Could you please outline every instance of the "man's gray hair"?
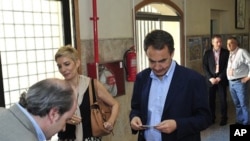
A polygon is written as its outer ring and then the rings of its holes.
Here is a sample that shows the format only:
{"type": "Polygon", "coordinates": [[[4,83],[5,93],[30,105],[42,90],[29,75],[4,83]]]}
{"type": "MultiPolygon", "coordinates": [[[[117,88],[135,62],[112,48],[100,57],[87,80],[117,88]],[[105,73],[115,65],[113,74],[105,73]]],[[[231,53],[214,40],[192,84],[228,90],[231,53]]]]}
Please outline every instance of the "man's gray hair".
{"type": "Polygon", "coordinates": [[[70,110],[73,104],[73,100],[74,92],[72,88],[69,84],[68,82],[55,78],[49,78],[51,79],[46,79],[38,82],[33,85],[28,89],[27,93],[24,93],[21,95],[19,103],[28,110],[31,114],[36,115],[43,117],[44,116],[53,108],[57,108],[59,113],[61,115],[70,110]]]}

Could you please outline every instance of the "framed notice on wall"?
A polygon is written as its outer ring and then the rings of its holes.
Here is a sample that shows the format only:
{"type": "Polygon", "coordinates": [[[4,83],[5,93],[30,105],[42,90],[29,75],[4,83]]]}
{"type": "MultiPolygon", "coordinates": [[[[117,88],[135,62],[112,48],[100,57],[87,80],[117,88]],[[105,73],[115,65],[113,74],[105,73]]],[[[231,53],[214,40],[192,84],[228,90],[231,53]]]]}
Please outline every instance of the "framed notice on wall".
{"type": "Polygon", "coordinates": [[[245,27],[245,22],[246,8],[246,4],[245,6],[246,0],[235,0],[235,28],[240,29],[244,29],[245,27]]]}

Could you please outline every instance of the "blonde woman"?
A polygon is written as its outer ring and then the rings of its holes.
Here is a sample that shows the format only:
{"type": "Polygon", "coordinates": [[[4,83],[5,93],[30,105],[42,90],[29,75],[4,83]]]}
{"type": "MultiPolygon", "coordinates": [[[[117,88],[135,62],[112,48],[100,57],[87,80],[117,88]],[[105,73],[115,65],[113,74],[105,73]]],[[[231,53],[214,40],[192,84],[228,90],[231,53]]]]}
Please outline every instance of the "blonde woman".
{"type": "MultiPolygon", "coordinates": [[[[62,75],[66,81],[68,81],[71,85],[76,91],[77,96],[78,100],[78,108],[75,117],[79,116],[83,120],[79,123],[70,123],[66,125],[66,130],[58,133],[59,140],[65,140],[88,141],[101,141],[101,137],[93,137],[91,130],[90,109],[89,93],[88,86],[90,82],[91,78],[87,76],[81,75],[78,73],[78,69],[81,63],[79,57],[77,50],[68,44],[67,46],[60,47],[55,55],[55,60],[57,64],[59,71],[62,75]]],[[[112,107],[111,115],[107,122],[104,123],[104,127],[112,132],[113,127],[118,115],[119,108],[119,104],[112,96],[102,84],[100,81],[96,81],[98,89],[96,94],[98,98],[104,102],[112,107]]]]}

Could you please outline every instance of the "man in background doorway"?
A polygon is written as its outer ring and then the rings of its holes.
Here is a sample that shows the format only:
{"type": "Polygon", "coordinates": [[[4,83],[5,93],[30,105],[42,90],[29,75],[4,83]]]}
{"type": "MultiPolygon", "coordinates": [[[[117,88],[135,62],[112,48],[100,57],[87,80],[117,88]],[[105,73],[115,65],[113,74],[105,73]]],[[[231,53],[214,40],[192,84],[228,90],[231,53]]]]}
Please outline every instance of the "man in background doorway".
{"type": "Polygon", "coordinates": [[[227,64],[229,55],[229,51],[227,49],[223,48],[222,47],[222,37],[219,35],[213,35],[212,38],[212,48],[206,51],[203,57],[203,67],[208,84],[209,98],[210,109],[211,109],[213,123],[215,123],[216,115],[216,96],[217,94],[219,98],[220,108],[221,118],[220,125],[223,126],[227,124],[227,118],[228,120],[227,111],[227,90],[228,82],[226,74],[227,64]]]}

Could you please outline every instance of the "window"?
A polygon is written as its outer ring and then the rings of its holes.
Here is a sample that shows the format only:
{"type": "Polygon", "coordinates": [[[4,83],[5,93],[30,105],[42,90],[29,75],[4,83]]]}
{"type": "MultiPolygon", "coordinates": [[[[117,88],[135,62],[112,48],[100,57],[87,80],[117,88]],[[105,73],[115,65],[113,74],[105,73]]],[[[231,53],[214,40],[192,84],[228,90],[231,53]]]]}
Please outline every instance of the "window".
{"type": "Polygon", "coordinates": [[[138,72],[148,67],[149,65],[148,59],[144,51],[143,46],[143,41],[146,35],[153,30],[158,29],[162,29],[167,31],[171,33],[175,41],[175,51],[174,60],[175,60],[180,63],[180,17],[168,6],[164,4],[151,4],[143,7],[137,11],[135,16],[136,22],[136,27],[135,25],[136,32],[135,41],[136,39],[136,44],[137,59],[138,63],[137,68],[138,72]]]}
{"type": "Polygon", "coordinates": [[[63,22],[63,16],[62,11],[69,11],[69,5],[68,9],[64,9],[66,6],[62,1],[58,0],[0,0],[0,37],[1,49],[0,47],[3,81],[5,104],[6,109],[14,103],[18,101],[20,94],[30,86],[36,82],[46,78],[57,77],[61,77],[57,69],[54,59],[54,55],[58,48],[64,45],[64,34],[65,32],[64,27],[68,25],[63,22]]]}

